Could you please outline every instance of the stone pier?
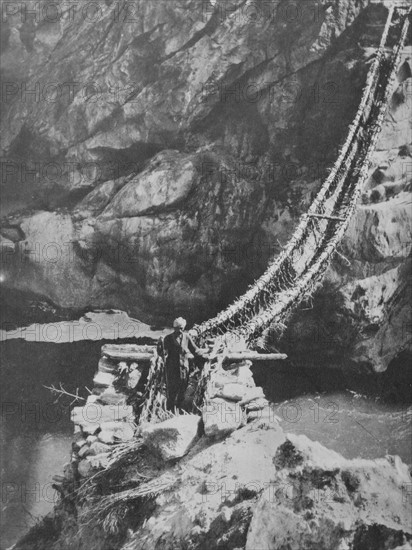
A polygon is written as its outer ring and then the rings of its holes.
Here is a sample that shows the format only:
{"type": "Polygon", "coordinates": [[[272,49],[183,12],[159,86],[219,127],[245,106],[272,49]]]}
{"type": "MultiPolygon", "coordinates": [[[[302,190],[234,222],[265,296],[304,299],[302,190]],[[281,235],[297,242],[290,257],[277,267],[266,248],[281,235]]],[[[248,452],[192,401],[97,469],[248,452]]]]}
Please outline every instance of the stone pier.
{"type": "MultiPolygon", "coordinates": [[[[155,346],[106,344],[102,348],[98,368],[93,379],[93,388],[84,405],[74,407],[70,416],[75,426],[71,463],[65,465],[64,480],[58,482],[63,485],[69,481],[76,484],[107,466],[110,455],[116,445],[130,441],[136,436],[139,420],[149,418],[143,414],[153,390],[150,375],[156,372],[158,358],[155,346]]],[[[214,438],[224,437],[247,423],[264,418],[270,419],[272,411],[261,387],[256,386],[251,371],[252,361],[286,359],[285,355],[277,354],[263,355],[248,351],[231,353],[226,350],[205,363],[203,370],[203,388],[200,411],[202,418],[191,415],[193,419],[180,417],[159,423],[154,428],[153,423],[140,426],[139,436],[153,440],[160,429],[163,435],[172,432],[174,439],[185,422],[190,424],[189,440],[194,442],[197,431],[196,426],[201,419],[199,434],[214,438]]]]}
{"type": "Polygon", "coordinates": [[[134,437],[140,410],[144,403],[146,386],[150,366],[156,358],[156,350],[155,346],[125,345],[110,345],[102,346],[101,356],[98,365],[98,369],[93,379],[93,388],[91,393],[87,398],[86,405],[74,407],[71,414],[71,418],[74,424],[74,435],[72,461],[70,465],[66,465],[66,469],[70,470],[73,477],[84,478],[107,465],[109,455],[115,445],[129,441],[134,437]]]}
{"type": "MultiPolygon", "coordinates": [[[[246,353],[229,355],[224,358],[218,358],[215,366],[211,365],[211,370],[207,380],[204,396],[204,403],[202,409],[202,413],[204,432],[206,436],[217,438],[225,436],[249,422],[263,419],[277,421],[270,403],[265,398],[263,388],[255,385],[251,369],[252,361],[246,357],[252,355],[246,353]]],[[[269,356],[260,355],[259,360],[267,358],[269,356]]],[[[275,359],[283,359],[287,357],[278,355],[275,359]]],[[[254,360],[259,359],[254,353],[254,360]]]]}

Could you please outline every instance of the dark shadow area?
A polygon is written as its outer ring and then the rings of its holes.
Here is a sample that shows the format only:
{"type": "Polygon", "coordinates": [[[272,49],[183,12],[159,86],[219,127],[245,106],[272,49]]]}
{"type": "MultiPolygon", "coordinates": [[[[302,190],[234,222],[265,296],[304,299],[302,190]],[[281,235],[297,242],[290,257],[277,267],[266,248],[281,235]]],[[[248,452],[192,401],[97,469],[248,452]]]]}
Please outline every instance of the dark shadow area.
{"type": "Polygon", "coordinates": [[[361,394],[371,398],[377,398],[382,402],[390,404],[412,404],[412,371],[410,367],[412,359],[410,352],[402,352],[397,358],[392,361],[385,372],[378,373],[367,367],[361,367],[357,365],[348,365],[343,368],[321,368],[296,366],[290,361],[279,361],[274,363],[264,362],[257,364],[252,368],[256,384],[263,387],[269,400],[276,403],[289,399],[295,399],[301,396],[342,392],[347,390],[361,394]]]}
{"type": "MultiPolygon", "coordinates": [[[[63,472],[63,467],[70,459],[73,430],[70,413],[73,406],[82,405],[85,401],[73,402],[70,396],[61,396],[59,400],[45,386],[59,387],[60,382],[67,392],[86,398],[93,386],[93,378],[97,368],[102,345],[108,341],[84,341],[60,344],[29,342],[18,339],[0,343],[2,383],[0,391],[1,409],[0,427],[1,439],[2,525],[2,543],[7,548],[30,528],[38,517],[48,513],[53,506],[56,496],[52,486],[52,476],[63,472]]],[[[112,341],[118,343],[152,343],[151,338],[133,339],[112,341]]]]}

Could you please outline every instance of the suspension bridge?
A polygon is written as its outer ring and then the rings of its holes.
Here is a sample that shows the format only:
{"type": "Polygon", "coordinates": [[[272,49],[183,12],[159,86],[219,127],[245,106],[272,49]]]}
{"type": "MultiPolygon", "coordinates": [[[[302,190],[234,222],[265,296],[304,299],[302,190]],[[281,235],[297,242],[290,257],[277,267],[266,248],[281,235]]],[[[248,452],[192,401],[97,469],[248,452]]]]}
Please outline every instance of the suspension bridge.
{"type": "Polygon", "coordinates": [[[228,334],[240,335],[252,346],[261,333],[270,326],[278,327],[281,332],[288,317],[298,304],[319,285],[331,259],[347,227],[367,177],[379,133],[382,127],[390,98],[393,91],[397,73],[408,30],[411,10],[410,6],[391,4],[379,47],[369,72],[358,109],[338,158],[306,214],[303,215],[291,239],[283,251],[268,267],[264,274],[249,288],[247,292],[215,317],[193,328],[193,335],[198,342],[228,334]]]}
{"type": "MultiPolygon", "coordinates": [[[[213,318],[193,327],[190,333],[198,345],[202,346],[208,341],[212,341],[212,359],[206,363],[198,379],[193,402],[193,410],[199,410],[202,405],[205,389],[216,362],[222,362],[230,349],[230,342],[243,341],[249,350],[240,354],[241,358],[260,358],[252,351],[264,331],[271,327],[280,332],[285,328],[288,318],[301,301],[318,287],[348,225],[368,175],[379,132],[383,125],[389,102],[396,84],[397,74],[409,27],[412,8],[404,3],[391,3],[379,45],[368,73],[359,106],[337,159],[307,212],[301,218],[289,242],[279,256],[272,261],[262,276],[248,289],[246,293],[213,318]]],[[[136,360],[145,358],[151,361],[139,415],[139,422],[161,419],[165,403],[163,361],[152,348],[151,352],[125,349],[124,356],[136,360]]],[[[280,354],[270,359],[282,359],[286,357],[280,354]]],[[[232,349],[232,358],[236,358],[236,352],[232,349]]],[[[111,351],[116,355],[120,351],[111,351]]]]}

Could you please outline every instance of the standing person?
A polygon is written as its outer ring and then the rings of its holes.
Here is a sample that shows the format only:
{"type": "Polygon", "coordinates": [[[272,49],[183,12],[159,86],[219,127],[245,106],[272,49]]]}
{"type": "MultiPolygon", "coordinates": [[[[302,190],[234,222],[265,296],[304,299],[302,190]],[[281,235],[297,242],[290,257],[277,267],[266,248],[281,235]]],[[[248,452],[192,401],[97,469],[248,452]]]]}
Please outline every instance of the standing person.
{"type": "Polygon", "coordinates": [[[158,346],[161,354],[166,357],[165,362],[166,387],[167,391],[167,410],[173,410],[176,408],[181,408],[185,395],[189,379],[189,354],[199,357],[205,357],[207,353],[196,346],[188,333],[184,331],[186,324],[186,320],[181,317],[174,320],[173,325],[174,332],[166,336],[163,341],[160,341],[158,346]]]}

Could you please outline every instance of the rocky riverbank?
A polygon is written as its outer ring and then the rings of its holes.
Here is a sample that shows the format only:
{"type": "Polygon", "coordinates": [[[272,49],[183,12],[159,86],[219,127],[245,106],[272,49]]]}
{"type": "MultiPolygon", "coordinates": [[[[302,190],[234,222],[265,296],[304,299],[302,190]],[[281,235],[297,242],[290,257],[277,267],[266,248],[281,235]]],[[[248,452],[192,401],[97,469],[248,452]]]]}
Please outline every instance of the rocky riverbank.
{"type": "Polygon", "coordinates": [[[201,416],[190,414],[171,417],[161,422],[136,425],[148,367],[137,361],[151,351],[141,346],[109,346],[103,347],[94,389],[85,406],[73,410],[72,419],[75,425],[72,462],[67,467],[59,488],[62,498],[55,511],[15,545],[14,550],[77,550],[86,547],[90,550],[130,550],[169,549],[214,550],[282,550],[286,547],[296,550],[315,548],[319,550],[390,550],[411,548],[412,535],[411,512],[411,479],[408,467],[396,455],[373,460],[356,459],[349,460],[302,435],[286,433],[280,426],[274,408],[264,399],[262,388],[256,387],[248,362],[220,362],[211,371],[205,391],[205,401],[201,416]]]}
{"type": "MultiPolygon", "coordinates": [[[[410,483],[408,468],[396,456],[373,460],[347,460],[306,437],[285,434],[274,419],[254,420],[217,443],[200,432],[187,455],[179,460],[167,461],[161,459],[158,450],[168,446],[166,425],[158,447],[141,445],[118,470],[101,477],[84,499],[77,502],[71,510],[68,503],[60,505],[53,516],[47,519],[16,545],[13,550],[74,550],[86,547],[91,550],[203,549],[281,550],[286,547],[296,550],[315,548],[319,550],[368,550],[408,548],[412,539],[410,483]]],[[[175,432],[185,433],[189,422],[197,428],[199,420],[185,415],[175,426],[175,432]]],[[[158,433],[163,429],[159,423],[158,433]]]]}

